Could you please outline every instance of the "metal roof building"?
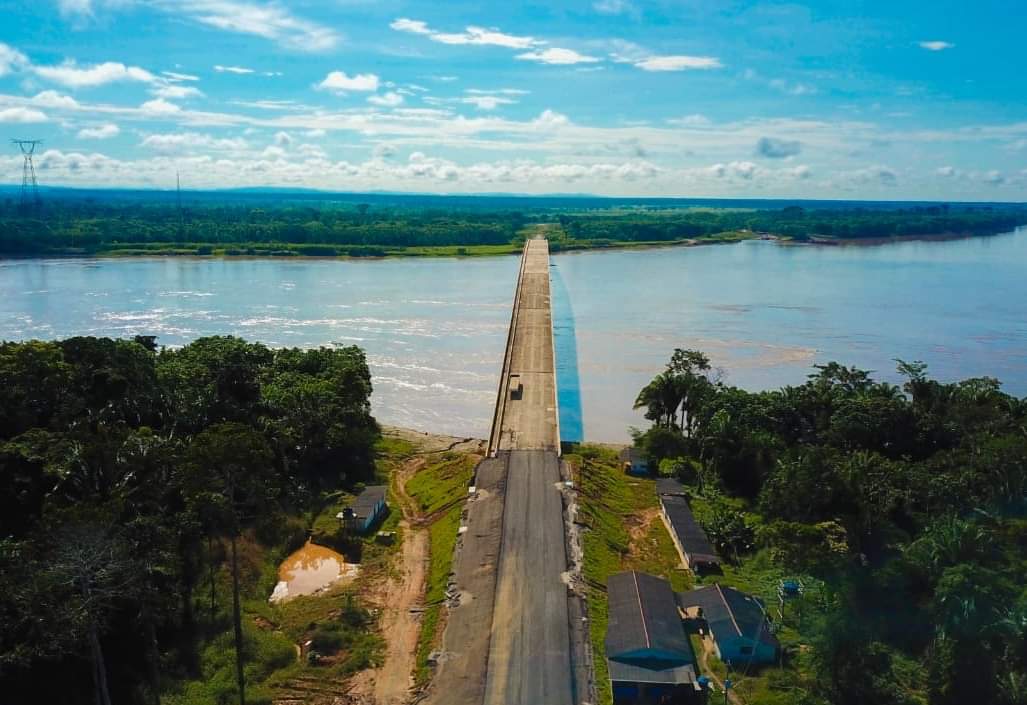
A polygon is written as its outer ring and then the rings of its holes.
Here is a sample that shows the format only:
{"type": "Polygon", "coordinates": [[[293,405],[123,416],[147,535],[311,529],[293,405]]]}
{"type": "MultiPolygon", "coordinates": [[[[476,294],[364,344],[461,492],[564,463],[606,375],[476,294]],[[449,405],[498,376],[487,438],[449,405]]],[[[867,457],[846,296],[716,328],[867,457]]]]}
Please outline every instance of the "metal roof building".
{"type": "Polygon", "coordinates": [[[365,532],[372,526],[386,508],[386,501],[387,485],[373,485],[366,487],[356,498],[351,505],[338,514],[337,518],[341,520],[345,528],[354,531],[365,532]]]}
{"type": "Polygon", "coordinates": [[[735,666],[746,663],[759,664],[774,663],[780,646],[777,638],[771,633],[764,608],[758,598],[729,587],[715,584],[678,594],[677,598],[681,607],[687,611],[699,608],[698,618],[705,623],[708,634],[712,637],[718,657],[723,661],[735,666]]]}
{"type": "Polygon", "coordinates": [[[672,478],[658,478],[655,482],[657,496],[678,496],[682,497],[686,496],[685,488],[683,484],[676,479],[672,478]]]}
{"type": "Polygon", "coordinates": [[[671,536],[687,568],[695,572],[714,572],[718,570],[721,562],[720,558],[704,531],[695,519],[686,499],[682,496],[670,495],[660,495],[660,501],[662,514],[670,529],[671,536]]]}
{"type": "Polygon", "coordinates": [[[695,656],[684,630],[675,595],[667,581],[651,575],[632,571],[611,576],[607,583],[609,615],[605,642],[607,661],[615,703],[630,703],[645,699],[656,701],[667,696],[673,697],[673,702],[689,702],[701,692],[697,684],[695,656]]]}

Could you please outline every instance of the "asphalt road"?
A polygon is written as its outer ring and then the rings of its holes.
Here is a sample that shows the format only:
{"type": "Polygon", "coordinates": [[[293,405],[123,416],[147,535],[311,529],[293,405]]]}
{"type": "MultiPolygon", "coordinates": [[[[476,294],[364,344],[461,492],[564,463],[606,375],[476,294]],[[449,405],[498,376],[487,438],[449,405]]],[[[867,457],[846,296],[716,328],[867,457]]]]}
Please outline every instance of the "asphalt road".
{"type": "Polygon", "coordinates": [[[567,567],[558,457],[554,451],[516,451],[509,452],[501,549],[494,605],[484,705],[573,705],[573,686],[574,674],[570,646],[567,587],[561,578],[567,567]]]}

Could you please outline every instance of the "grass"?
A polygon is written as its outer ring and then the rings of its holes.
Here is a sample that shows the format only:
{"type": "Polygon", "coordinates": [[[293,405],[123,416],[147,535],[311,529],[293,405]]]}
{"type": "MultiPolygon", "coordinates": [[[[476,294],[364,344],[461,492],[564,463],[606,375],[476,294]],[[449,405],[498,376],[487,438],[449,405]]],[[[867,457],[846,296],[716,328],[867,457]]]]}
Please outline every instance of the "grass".
{"type": "MultiPolygon", "coordinates": [[[[654,479],[630,477],[623,473],[615,453],[607,448],[580,446],[571,449],[564,457],[575,469],[575,481],[579,491],[578,520],[588,527],[582,538],[591,642],[593,648],[598,701],[599,705],[610,705],[612,701],[606,664],[604,642],[608,619],[605,583],[611,574],[627,570],[637,570],[667,578],[676,592],[716,582],[762,597],[779,630],[777,634],[786,655],[784,665],[731,673],[737,695],[748,705],[785,705],[795,702],[797,689],[802,687],[810,670],[808,629],[817,617],[817,584],[806,577],[807,597],[787,605],[784,620],[777,618],[777,585],[787,574],[773,561],[769,552],[762,551],[742,556],[738,566],[725,562],[722,575],[699,578],[680,568],[680,560],[664,524],[658,517],[649,524],[648,530],[633,539],[629,529],[641,515],[653,513],[658,507],[654,479]]],[[[727,666],[711,655],[707,665],[722,680],[730,674],[727,666]]],[[[691,503],[697,518],[701,519],[709,510],[707,501],[694,495],[691,503]]],[[[723,498],[734,508],[745,512],[747,506],[740,500],[723,498]]],[[[755,525],[761,520],[757,514],[746,512],[747,520],[755,525]]],[[[697,655],[702,649],[694,636],[692,644],[697,655]]]]}
{"type": "Polygon", "coordinates": [[[600,705],[610,705],[612,700],[606,663],[604,642],[608,619],[608,612],[605,585],[610,575],[627,570],[638,570],[667,578],[676,591],[691,587],[691,575],[680,569],[680,559],[662,521],[656,516],[649,525],[648,530],[633,540],[627,526],[645,512],[651,515],[658,509],[654,480],[625,476],[614,451],[590,446],[578,446],[563,457],[574,469],[574,479],[579,491],[577,520],[588,527],[582,536],[584,577],[588,585],[586,599],[589,617],[590,638],[593,651],[598,701],[600,705]]]}
{"type": "MultiPolygon", "coordinates": [[[[288,690],[288,683],[297,677],[336,681],[380,662],[384,649],[382,640],[375,630],[375,618],[361,606],[360,594],[367,582],[388,565],[390,554],[397,550],[399,541],[389,546],[379,545],[372,536],[361,537],[356,545],[361,554],[361,574],[354,583],[335,586],[315,595],[303,596],[272,605],[267,600],[277,580],[278,566],[295,546],[297,534],[329,539],[339,531],[335,515],[355,494],[341,490],[325,494],[313,509],[303,514],[275,517],[272,530],[249,532],[239,539],[240,569],[248,703],[268,703],[288,690]],[[312,665],[297,659],[296,644],[312,638],[326,657],[321,665],[312,665]]],[[[216,610],[211,614],[208,583],[202,582],[194,596],[195,611],[205,637],[199,645],[200,679],[167,679],[164,702],[174,705],[202,705],[236,702],[234,642],[232,638],[230,572],[222,561],[215,575],[216,610]]],[[[382,438],[376,449],[375,482],[388,483],[395,470],[418,450],[413,444],[396,438],[382,438]]],[[[380,524],[381,531],[397,529],[401,511],[395,510],[380,524]]],[[[224,556],[225,547],[215,544],[216,555],[224,556]]]]}
{"type": "Polygon", "coordinates": [[[460,516],[475,463],[474,457],[446,452],[436,461],[427,465],[406,482],[406,491],[416,502],[420,514],[427,516],[435,515],[429,529],[429,564],[425,596],[425,609],[422,619],[415,660],[415,683],[419,686],[427,682],[431,674],[428,659],[438,642],[443,608],[460,524],[460,516]]]}

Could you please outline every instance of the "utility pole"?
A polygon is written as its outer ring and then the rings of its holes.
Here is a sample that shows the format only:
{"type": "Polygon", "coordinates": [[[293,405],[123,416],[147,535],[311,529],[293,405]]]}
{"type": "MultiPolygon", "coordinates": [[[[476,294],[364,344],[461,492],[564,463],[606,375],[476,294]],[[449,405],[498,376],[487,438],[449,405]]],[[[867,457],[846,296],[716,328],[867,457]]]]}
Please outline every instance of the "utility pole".
{"type": "Polygon", "coordinates": [[[38,185],[33,162],[33,157],[36,147],[42,144],[42,140],[27,140],[11,139],[12,144],[17,144],[24,158],[20,206],[23,211],[34,207],[38,208],[42,203],[38,193],[38,185]]]}

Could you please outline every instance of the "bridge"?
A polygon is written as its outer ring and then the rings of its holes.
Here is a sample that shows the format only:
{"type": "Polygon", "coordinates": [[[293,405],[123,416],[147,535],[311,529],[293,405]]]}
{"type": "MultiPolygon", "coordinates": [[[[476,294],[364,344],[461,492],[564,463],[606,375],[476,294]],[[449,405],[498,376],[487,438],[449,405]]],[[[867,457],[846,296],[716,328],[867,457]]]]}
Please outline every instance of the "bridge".
{"type": "Polygon", "coordinates": [[[428,699],[429,703],[471,705],[576,705],[588,699],[589,677],[583,602],[571,587],[568,503],[566,471],[561,462],[550,293],[548,241],[537,238],[526,243],[520,265],[509,330],[486,459],[476,469],[474,493],[467,505],[462,536],[454,563],[453,597],[435,678],[428,699]]]}

